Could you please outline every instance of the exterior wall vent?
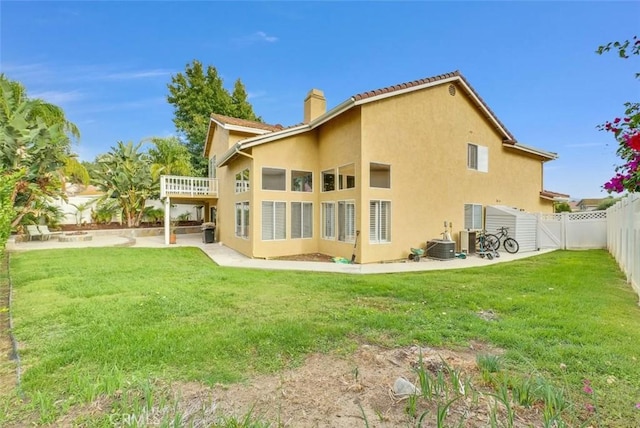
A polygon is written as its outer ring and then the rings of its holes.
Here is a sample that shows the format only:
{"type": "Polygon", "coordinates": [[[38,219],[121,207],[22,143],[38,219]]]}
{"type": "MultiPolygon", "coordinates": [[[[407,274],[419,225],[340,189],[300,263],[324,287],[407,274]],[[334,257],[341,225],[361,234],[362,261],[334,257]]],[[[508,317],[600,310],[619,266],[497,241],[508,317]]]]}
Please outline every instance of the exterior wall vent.
{"type": "Polygon", "coordinates": [[[456,92],[456,87],[452,84],[451,83],[448,87],[448,91],[451,96],[455,96],[456,92]]]}

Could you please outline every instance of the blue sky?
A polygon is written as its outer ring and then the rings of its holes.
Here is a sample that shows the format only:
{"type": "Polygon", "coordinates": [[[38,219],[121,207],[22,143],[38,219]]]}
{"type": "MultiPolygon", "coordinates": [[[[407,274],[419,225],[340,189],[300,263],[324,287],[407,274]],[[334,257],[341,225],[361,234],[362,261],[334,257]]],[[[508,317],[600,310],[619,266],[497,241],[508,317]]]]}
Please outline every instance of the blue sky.
{"type": "Polygon", "coordinates": [[[596,130],[596,125],[622,114],[624,102],[640,99],[640,82],[633,77],[640,68],[640,59],[619,60],[614,54],[600,56],[593,53],[600,44],[640,35],[640,2],[208,2],[202,1],[92,2],[26,2],[0,1],[0,72],[26,85],[29,95],[60,105],[83,134],[80,143],[73,148],[85,161],[107,151],[120,140],[137,142],[147,137],[174,135],[173,108],[166,101],[171,74],[181,73],[194,58],[217,68],[229,90],[238,77],[244,82],[256,113],[267,123],[290,125],[301,122],[303,97],[313,87],[324,91],[329,109],[357,93],[456,70],[460,71],[521,143],[559,153],[561,159],[545,164],[545,188],[578,198],[607,196],[600,188],[613,174],[616,144],[611,136],[596,130]]]}

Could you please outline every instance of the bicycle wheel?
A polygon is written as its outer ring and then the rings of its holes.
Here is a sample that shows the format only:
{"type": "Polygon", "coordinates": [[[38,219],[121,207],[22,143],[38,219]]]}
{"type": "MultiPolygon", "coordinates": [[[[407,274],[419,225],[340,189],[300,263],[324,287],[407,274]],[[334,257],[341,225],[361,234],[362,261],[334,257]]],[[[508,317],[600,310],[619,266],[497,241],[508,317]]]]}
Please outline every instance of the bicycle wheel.
{"type": "Polygon", "coordinates": [[[519,250],[519,245],[517,241],[515,239],[511,238],[506,238],[503,243],[505,250],[509,253],[513,254],[518,252],[519,250]]]}
{"type": "Polygon", "coordinates": [[[488,234],[486,235],[485,236],[485,245],[487,250],[490,250],[497,251],[500,246],[500,240],[496,235],[488,234]]]}

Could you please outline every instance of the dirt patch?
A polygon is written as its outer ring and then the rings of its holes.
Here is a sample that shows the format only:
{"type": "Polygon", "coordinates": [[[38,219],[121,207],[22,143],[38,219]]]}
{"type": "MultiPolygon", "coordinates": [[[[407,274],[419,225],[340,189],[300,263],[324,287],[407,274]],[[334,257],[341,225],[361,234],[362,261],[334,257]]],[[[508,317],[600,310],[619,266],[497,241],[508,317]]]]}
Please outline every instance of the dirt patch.
{"type": "MultiPolygon", "coordinates": [[[[207,386],[197,383],[179,383],[165,388],[171,399],[166,407],[155,407],[135,417],[154,422],[171,419],[176,411],[180,413],[182,422],[195,427],[212,426],[224,419],[235,418],[240,422],[249,414],[253,420],[260,420],[281,427],[360,427],[436,426],[439,407],[443,408],[453,395],[451,386],[447,397],[444,392],[434,395],[433,399],[401,397],[394,393],[394,384],[398,378],[403,378],[415,385],[419,385],[416,368],[422,358],[422,365],[434,380],[441,373],[450,373],[454,371],[468,381],[458,383],[458,388],[467,388],[466,394],[452,402],[445,413],[445,426],[482,427],[490,426],[490,413],[496,408],[499,421],[506,421],[505,408],[484,392],[476,364],[477,353],[499,355],[501,351],[480,343],[475,343],[467,349],[456,351],[415,346],[390,349],[367,345],[360,346],[354,354],[346,357],[328,354],[311,354],[302,366],[273,375],[256,377],[243,384],[207,386]],[[471,393],[469,385],[479,392],[471,393]],[[418,424],[419,418],[424,415],[424,419],[418,424]]],[[[514,427],[542,426],[541,411],[535,407],[528,409],[517,406],[513,423],[514,427]]],[[[70,425],[84,412],[78,408],[72,410],[65,418],[57,421],[57,426],[70,425]]],[[[97,409],[115,414],[108,404],[102,401],[95,405],[83,406],[87,414],[94,415],[97,409]]]]}
{"type": "Polygon", "coordinates": [[[318,253],[309,253],[305,254],[286,256],[274,258],[272,260],[279,260],[300,261],[323,262],[333,263],[332,257],[324,254],[318,253]]]}
{"type": "Polygon", "coordinates": [[[13,361],[13,350],[10,337],[9,306],[9,283],[7,277],[7,256],[1,256],[0,259],[0,386],[0,396],[10,393],[16,385],[16,379],[15,364],[13,361]]]}

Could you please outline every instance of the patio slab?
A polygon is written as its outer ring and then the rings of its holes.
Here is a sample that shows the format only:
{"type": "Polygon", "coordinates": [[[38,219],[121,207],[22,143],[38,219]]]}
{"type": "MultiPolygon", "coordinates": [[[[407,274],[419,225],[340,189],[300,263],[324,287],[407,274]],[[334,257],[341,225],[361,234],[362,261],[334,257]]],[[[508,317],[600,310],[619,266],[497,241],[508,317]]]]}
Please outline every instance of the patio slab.
{"type": "Polygon", "coordinates": [[[512,254],[501,252],[500,257],[490,260],[473,255],[463,259],[456,258],[445,261],[423,258],[418,262],[407,261],[388,263],[364,264],[349,264],[318,262],[277,260],[251,259],[220,243],[202,243],[202,233],[178,234],[177,244],[168,246],[164,244],[164,236],[142,236],[131,238],[120,236],[94,236],[92,241],[63,242],[53,239],[46,241],[35,241],[15,243],[11,238],[6,246],[9,251],[28,251],[42,249],[101,247],[124,246],[156,248],[198,247],[219,266],[274,270],[289,270],[361,274],[373,274],[427,271],[431,270],[458,269],[492,265],[534,256],[554,251],[550,250],[512,254]]]}

